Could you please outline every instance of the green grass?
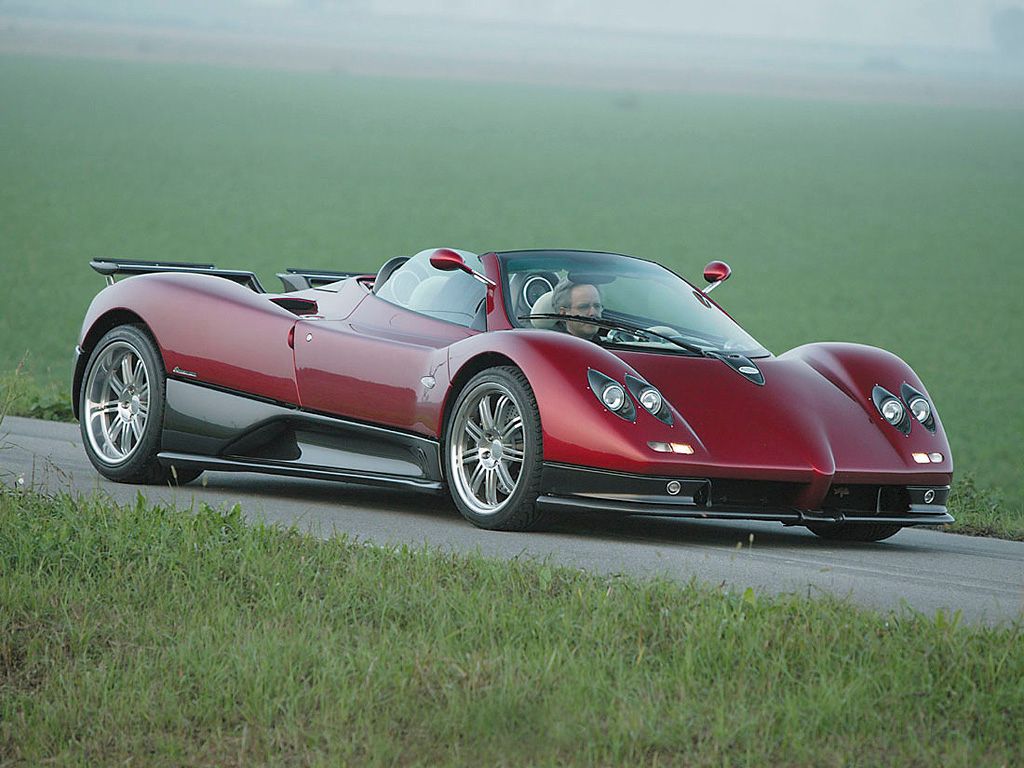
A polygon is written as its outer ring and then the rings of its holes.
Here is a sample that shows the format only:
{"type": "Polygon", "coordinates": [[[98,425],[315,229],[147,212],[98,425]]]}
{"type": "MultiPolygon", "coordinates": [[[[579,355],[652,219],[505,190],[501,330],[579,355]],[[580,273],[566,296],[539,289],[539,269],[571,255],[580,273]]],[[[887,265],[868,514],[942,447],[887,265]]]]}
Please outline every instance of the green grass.
{"type": "Polygon", "coordinates": [[[1024,750],[1024,661],[1021,627],[967,627],[949,615],[875,614],[834,598],[768,597],[698,586],[591,576],[533,561],[500,562],[424,549],[384,549],[338,538],[323,541],[295,531],[244,525],[240,512],[199,509],[193,514],[149,506],[116,507],[101,499],[38,496],[3,490],[0,503],[0,763],[11,764],[111,765],[372,764],[549,765],[1011,765],[1024,750]]]}
{"type": "Polygon", "coordinates": [[[812,340],[850,340],[886,347],[908,360],[928,386],[950,437],[957,466],[1016,501],[1024,500],[1024,412],[1019,407],[1024,358],[1014,353],[1024,335],[1019,289],[1024,282],[1024,110],[825,103],[688,94],[639,94],[634,108],[624,108],[618,94],[496,84],[389,80],[322,74],[244,71],[185,65],[107,63],[7,57],[0,67],[0,254],[6,278],[0,282],[0,371],[12,369],[29,348],[31,374],[41,386],[66,385],[70,351],[88,301],[103,283],[85,264],[94,256],[211,260],[224,267],[253,268],[271,285],[273,270],[290,265],[373,269],[389,256],[444,243],[476,250],[560,245],[620,250],[664,262],[695,281],[709,258],[727,258],[736,274],[715,296],[775,353],[812,340]]]}
{"type": "Polygon", "coordinates": [[[1024,541],[1024,501],[1008,501],[999,493],[990,489],[979,488],[972,474],[967,474],[954,480],[948,504],[949,510],[956,520],[954,524],[941,527],[945,531],[967,535],[984,536],[1024,541]]]}

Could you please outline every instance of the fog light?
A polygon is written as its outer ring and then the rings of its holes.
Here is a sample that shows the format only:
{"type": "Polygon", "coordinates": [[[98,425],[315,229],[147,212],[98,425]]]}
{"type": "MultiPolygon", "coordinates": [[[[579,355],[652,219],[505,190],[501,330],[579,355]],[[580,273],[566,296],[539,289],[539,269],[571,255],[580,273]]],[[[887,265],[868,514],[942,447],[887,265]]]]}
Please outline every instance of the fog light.
{"type": "Polygon", "coordinates": [[[929,453],[929,458],[932,463],[941,463],[944,457],[941,453],[935,452],[930,454],[929,453]]]}
{"type": "Polygon", "coordinates": [[[681,482],[674,480],[668,483],[666,490],[669,495],[678,495],[681,490],[681,482]]]}
{"type": "Polygon", "coordinates": [[[670,444],[665,442],[650,441],[646,444],[653,450],[657,452],[669,453],[672,452],[672,448],[670,444]]]}
{"type": "Polygon", "coordinates": [[[930,463],[930,459],[929,454],[916,452],[912,454],[915,463],[924,464],[930,463]]]}

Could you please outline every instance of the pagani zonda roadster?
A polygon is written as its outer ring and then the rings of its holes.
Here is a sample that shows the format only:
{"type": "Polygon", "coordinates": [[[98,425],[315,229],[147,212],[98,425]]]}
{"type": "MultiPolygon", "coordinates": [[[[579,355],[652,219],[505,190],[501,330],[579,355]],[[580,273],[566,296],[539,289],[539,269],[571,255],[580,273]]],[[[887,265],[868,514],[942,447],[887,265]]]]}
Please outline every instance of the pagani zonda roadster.
{"type": "Polygon", "coordinates": [[[952,522],[945,507],[953,470],[949,446],[928,391],[908,365],[887,351],[854,344],[816,343],[774,356],[753,339],[707,294],[731,274],[721,261],[707,265],[703,291],[655,263],[610,253],[542,250],[476,254],[441,248],[387,261],[375,275],[291,269],[280,275],[285,291],[267,294],[254,274],[199,264],[93,261],[109,283],[90,304],[76,349],[72,393],[87,454],[102,476],[121,482],[189,482],[205,470],[261,472],[450,492],[457,508],[472,524],[491,529],[528,529],[550,508],[680,517],[770,520],[805,526],[823,537],[860,541],[886,539],[904,526],[952,522]]]}

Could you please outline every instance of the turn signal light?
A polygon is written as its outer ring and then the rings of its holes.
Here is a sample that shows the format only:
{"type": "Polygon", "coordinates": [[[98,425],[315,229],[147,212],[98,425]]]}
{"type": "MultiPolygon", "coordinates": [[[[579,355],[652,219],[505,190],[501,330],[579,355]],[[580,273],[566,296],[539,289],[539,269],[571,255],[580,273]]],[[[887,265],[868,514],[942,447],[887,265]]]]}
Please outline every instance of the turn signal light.
{"type": "Polygon", "coordinates": [[[657,452],[691,455],[695,452],[691,445],[682,443],[673,443],[653,441],[649,441],[648,446],[653,450],[657,452]]]}
{"type": "Polygon", "coordinates": [[[912,455],[915,462],[920,464],[937,463],[941,463],[944,458],[942,454],[938,452],[929,453],[915,452],[912,455]]]}

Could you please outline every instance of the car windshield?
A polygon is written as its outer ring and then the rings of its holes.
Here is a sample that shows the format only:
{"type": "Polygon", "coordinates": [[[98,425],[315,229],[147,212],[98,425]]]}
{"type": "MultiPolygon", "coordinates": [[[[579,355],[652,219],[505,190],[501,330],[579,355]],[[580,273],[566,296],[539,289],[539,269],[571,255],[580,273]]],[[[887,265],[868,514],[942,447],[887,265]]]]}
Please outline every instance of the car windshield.
{"type": "Polygon", "coordinates": [[[578,329],[589,329],[587,337],[600,344],[690,354],[696,352],[728,352],[753,357],[768,356],[769,352],[702,293],[671,271],[654,263],[616,254],[568,251],[523,251],[499,253],[508,312],[513,324],[519,327],[547,328],[583,335],[578,329]],[[584,323],[586,318],[600,319],[599,328],[584,323]],[[554,315],[568,315],[579,320],[563,321],[554,315]],[[648,329],[652,333],[630,332],[629,328],[648,329]]]}

